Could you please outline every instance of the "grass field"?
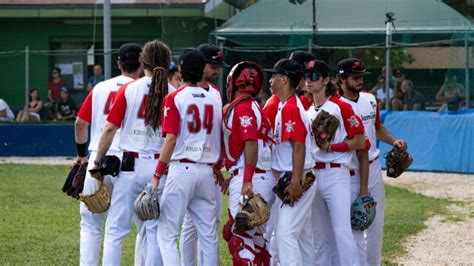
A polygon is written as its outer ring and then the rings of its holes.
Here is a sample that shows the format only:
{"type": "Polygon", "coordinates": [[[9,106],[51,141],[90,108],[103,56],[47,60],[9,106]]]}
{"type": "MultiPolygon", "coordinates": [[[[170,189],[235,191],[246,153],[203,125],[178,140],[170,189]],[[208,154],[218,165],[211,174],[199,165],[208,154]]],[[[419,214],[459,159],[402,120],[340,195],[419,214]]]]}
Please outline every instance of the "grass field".
{"type": "MultiPolygon", "coordinates": [[[[79,245],[79,207],[78,202],[64,195],[60,190],[69,167],[63,166],[39,165],[0,164],[0,264],[63,265],[78,265],[79,245]]],[[[413,234],[424,228],[423,221],[432,214],[446,214],[446,206],[453,202],[448,200],[432,198],[387,185],[386,190],[386,212],[384,244],[383,248],[384,262],[390,265],[390,258],[404,252],[403,241],[408,235],[413,234]]],[[[123,265],[133,265],[133,248],[135,229],[125,241],[123,255],[123,265]]],[[[231,261],[223,241],[219,232],[222,265],[231,265],[231,261]]],[[[222,221],[226,221],[228,217],[223,217],[222,221]]]]}

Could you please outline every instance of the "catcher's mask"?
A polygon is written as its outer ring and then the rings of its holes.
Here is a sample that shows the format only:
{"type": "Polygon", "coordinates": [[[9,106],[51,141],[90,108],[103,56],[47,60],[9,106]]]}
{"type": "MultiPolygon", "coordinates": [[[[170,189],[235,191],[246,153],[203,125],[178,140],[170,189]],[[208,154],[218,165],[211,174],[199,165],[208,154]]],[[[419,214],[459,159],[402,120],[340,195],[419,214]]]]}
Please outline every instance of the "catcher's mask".
{"type": "Polygon", "coordinates": [[[250,92],[254,96],[258,94],[262,87],[263,83],[264,76],[262,68],[257,63],[249,61],[243,61],[233,66],[227,78],[227,90],[229,101],[231,101],[234,99],[234,95],[236,91],[250,92]]]}

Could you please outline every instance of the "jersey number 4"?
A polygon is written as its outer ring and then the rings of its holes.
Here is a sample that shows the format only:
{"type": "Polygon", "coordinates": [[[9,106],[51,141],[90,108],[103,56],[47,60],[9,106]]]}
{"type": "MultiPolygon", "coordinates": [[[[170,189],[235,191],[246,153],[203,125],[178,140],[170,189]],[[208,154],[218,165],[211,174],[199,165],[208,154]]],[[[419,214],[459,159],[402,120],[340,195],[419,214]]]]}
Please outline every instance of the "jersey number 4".
{"type": "Polygon", "coordinates": [[[203,128],[205,129],[207,134],[210,134],[212,130],[213,126],[213,106],[211,105],[205,105],[204,108],[204,116],[201,123],[201,118],[198,106],[195,104],[190,104],[187,110],[187,114],[192,116],[192,121],[187,122],[189,132],[192,133],[198,133],[203,128]]]}

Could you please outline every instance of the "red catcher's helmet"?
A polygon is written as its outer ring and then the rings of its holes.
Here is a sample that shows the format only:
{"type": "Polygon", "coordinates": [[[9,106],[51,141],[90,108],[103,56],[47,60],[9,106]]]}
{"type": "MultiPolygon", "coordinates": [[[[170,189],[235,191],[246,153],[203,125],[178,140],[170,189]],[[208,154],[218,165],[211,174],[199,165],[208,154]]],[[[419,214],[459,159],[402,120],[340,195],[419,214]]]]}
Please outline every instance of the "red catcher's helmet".
{"type": "Polygon", "coordinates": [[[250,92],[253,96],[257,95],[262,88],[264,77],[263,71],[260,65],[254,62],[248,61],[243,61],[234,65],[231,70],[227,77],[227,88],[228,98],[230,102],[234,99],[234,95],[236,91],[250,92]]]}

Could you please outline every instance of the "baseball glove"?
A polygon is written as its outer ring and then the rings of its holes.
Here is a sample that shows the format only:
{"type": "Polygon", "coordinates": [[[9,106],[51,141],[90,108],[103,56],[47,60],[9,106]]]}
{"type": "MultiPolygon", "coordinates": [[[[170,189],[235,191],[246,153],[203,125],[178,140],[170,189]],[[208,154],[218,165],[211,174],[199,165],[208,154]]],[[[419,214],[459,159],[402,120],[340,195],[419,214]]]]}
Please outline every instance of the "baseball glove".
{"type": "Polygon", "coordinates": [[[159,218],[160,213],[160,209],[159,204],[160,196],[157,188],[152,186],[148,184],[143,191],[134,202],[134,206],[135,212],[139,219],[143,221],[151,220],[155,220],[159,218]]]}
{"type": "Polygon", "coordinates": [[[317,142],[324,141],[328,142],[332,141],[335,135],[337,129],[339,125],[339,120],[334,116],[330,114],[325,110],[321,110],[312,123],[312,128],[314,136],[317,142]]]}
{"type": "Polygon", "coordinates": [[[108,210],[110,206],[110,196],[103,182],[101,181],[97,181],[100,182],[99,189],[95,192],[93,194],[85,195],[81,193],[79,196],[80,200],[84,202],[86,205],[89,211],[93,213],[102,213],[108,210]]]}
{"type": "MultiPolygon", "coordinates": [[[[286,187],[290,184],[292,175],[292,172],[286,172],[284,176],[279,179],[276,185],[272,189],[275,194],[282,200],[283,204],[288,204],[291,206],[293,206],[295,202],[296,202],[300,199],[297,199],[293,202],[289,202],[286,200],[287,194],[285,191],[286,187]]],[[[316,177],[314,175],[311,171],[307,171],[304,175],[302,179],[302,184],[301,184],[303,192],[301,196],[312,186],[315,181],[316,177]]]]}
{"type": "Polygon", "coordinates": [[[351,208],[351,225],[352,229],[356,230],[360,230],[362,231],[367,229],[373,222],[376,215],[376,206],[377,204],[371,195],[366,195],[368,196],[359,197],[352,203],[351,208]]]}
{"type": "Polygon", "coordinates": [[[88,171],[92,174],[99,173],[103,176],[110,175],[114,176],[114,177],[118,175],[121,164],[120,160],[117,156],[113,155],[108,155],[104,157],[103,157],[101,161],[100,166],[97,168],[88,171]]]}
{"type": "Polygon", "coordinates": [[[250,197],[246,196],[242,196],[242,201],[239,207],[235,217],[235,223],[234,225],[236,230],[243,231],[251,230],[255,227],[265,224],[269,220],[270,214],[270,210],[268,204],[265,200],[259,193],[250,197]]]}
{"type": "MultiPolygon", "coordinates": [[[[72,180],[70,187],[67,189],[66,194],[71,197],[77,199],[79,198],[79,194],[81,193],[83,189],[88,163],[84,163],[77,168],[77,172],[75,172],[74,177],[72,180]]],[[[73,174],[74,168],[75,170],[76,164],[71,170],[70,174],[68,176],[73,174]]]]}
{"type": "Polygon", "coordinates": [[[80,165],[78,164],[74,164],[71,168],[66,178],[62,188],[62,192],[66,193],[72,186],[73,181],[75,176],[76,176],[77,172],[79,169],[80,165]]]}
{"type": "Polygon", "coordinates": [[[394,178],[398,177],[412,164],[413,160],[413,159],[407,152],[402,149],[397,147],[393,147],[385,156],[386,160],[387,172],[387,176],[390,177],[394,178]]]}

